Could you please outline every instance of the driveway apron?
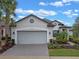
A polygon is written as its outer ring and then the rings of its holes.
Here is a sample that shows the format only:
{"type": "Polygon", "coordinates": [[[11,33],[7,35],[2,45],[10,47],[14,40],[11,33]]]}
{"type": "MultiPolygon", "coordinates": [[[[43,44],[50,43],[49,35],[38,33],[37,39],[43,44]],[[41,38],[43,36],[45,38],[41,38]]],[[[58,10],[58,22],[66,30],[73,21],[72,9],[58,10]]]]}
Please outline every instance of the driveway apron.
{"type": "Polygon", "coordinates": [[[8,50],[1,55],[3,56],[48,56],[48,51],[47,44],[20,44],[22,45],[18,44],[20,45],[16,45],[8,50]]]}

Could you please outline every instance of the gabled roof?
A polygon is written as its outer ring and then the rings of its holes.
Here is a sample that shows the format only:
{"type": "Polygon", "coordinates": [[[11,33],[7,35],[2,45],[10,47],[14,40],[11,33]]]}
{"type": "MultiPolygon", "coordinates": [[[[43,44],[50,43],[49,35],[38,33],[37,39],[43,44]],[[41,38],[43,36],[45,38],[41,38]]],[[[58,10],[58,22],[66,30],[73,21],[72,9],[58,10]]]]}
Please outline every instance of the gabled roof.
{"type": "Polygon", "coordinates": [[[65,25],[59,21],[55,20],[53,21],[52,20],[52,24],[54,22],[57,22],[61,25],[65,25]]]}
{"type": "Polygon", "coordinates": [[[52,23],[56,22],[59,23],[58,25],[63,25],[64,27],[64,24],[56,20],[53,20],[55,21],[51,21],[50,24],[49,22],[47,26],[49,27],[53,27],[56,26],[56,25],[52,23]]]}
{"type": "Polygon", "coordinates": [[[31,16],[35,17],[40,20],[49,24],[46,26],[51,27],[57,26],[52,23],[54,22],[58,22],[60,26],[61,25],[62,25],[64,26],[59,28],[71,28],[67,26],[66,26],[62,23],[61,22],[56,20],[52,21],[47,19],[46,18],[42,19],[39,17],[35,15],[31,14],[23,18],[16,22],[17,23],[31,16]]]}
{"type": "Polygon", "coordinates": [[[29,15],[23,18],[16,22],[16,23],[21,21],[31,16],[38,18],[38,19],[47,23],[52,22],[50,20],[46,19],[42,19],[32,14],[29,15]]]}

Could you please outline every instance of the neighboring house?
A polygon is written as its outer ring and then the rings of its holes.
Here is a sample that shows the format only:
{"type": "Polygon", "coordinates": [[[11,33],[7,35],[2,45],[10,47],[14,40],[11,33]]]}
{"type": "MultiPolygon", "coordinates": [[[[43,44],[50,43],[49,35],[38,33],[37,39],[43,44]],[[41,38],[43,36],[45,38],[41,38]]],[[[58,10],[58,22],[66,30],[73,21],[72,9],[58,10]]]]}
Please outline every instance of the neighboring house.
{"type": "MultiPolygon", "coordinates": [[[[15,43],[18,44],[42,44],[49,43],[49,39],[55,39],[55,38],[56,35],[54,35],[60,31],[63,31],[64,29],[67,30],[68,34],[68,35],[72,35],[72,30],[71,32],[72,28],[68,26],[66,26],[62,23],[56,20],[52,21],[47,19],[42,19],[36,16],[31,14],[32,15],[29,15],[20,20],[16,22],[16,27],[11,28],[11,35],[12,39],[15,39],[15,43]]],[[[3,28],[3,32],[2,30],[2,26],[0,26],[0,37],[1,35],[5,36],[5,28],[3,25],[4,30],[3,28]]],[[[0,24],[2,25],[1,22],[0,24]]]]}
{"type": "Polygon", "coordinates": [[[0,39],[5,36],[5,29],[4,22],[0,20],[0,39]]]}
{"type": "Polygon", "coordinates": [[[6,27],[4,21],[0,20],[0,40],[1,38],[6,36],[6,33],[9,37],[10,36],[9,27],[7,30],[6,27]],[[7,31],[7,34],[6,32],[7,31]]]}

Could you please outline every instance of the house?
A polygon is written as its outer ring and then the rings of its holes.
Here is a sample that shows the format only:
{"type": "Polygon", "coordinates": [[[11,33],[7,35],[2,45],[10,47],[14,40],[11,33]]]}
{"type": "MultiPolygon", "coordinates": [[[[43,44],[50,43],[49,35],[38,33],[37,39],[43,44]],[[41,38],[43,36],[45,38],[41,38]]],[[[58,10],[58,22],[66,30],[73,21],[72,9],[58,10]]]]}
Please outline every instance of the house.
{"type": "Polygon", "coordinates": [[[32,14],[29,15],[20,20],[16,22],[16,27],[12,27],[11,30],[11,35],[12,39],[15,39],[15,43],[18,44],[42,44],[49,43],[49,39],[53,39],[51,38],[55,39],[55,33],[59,33],[57,32],[62,31],[65,29],[66,29],[69,35],[72,35],[72,31],[71,30],[70,32],[71,28],[72,27],[66,26],[62,23],[56,20],[52,21],[47,19],[42,19],[32,14]]]}

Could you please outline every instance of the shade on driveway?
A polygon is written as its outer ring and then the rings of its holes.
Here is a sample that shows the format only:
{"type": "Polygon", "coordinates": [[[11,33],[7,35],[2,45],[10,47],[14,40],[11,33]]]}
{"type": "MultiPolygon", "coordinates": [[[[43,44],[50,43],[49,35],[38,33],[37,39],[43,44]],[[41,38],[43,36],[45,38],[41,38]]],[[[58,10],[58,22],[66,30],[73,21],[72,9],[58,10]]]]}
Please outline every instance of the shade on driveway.
{"type": "Polygon", "coordinates": [[[16,45],[8,50],[1,55],[4,56],[48,56],[48,51],[47,44],[32,44],[34,45],[30,44],[23,45],[25,44],[21,45],[16,45]]]}

